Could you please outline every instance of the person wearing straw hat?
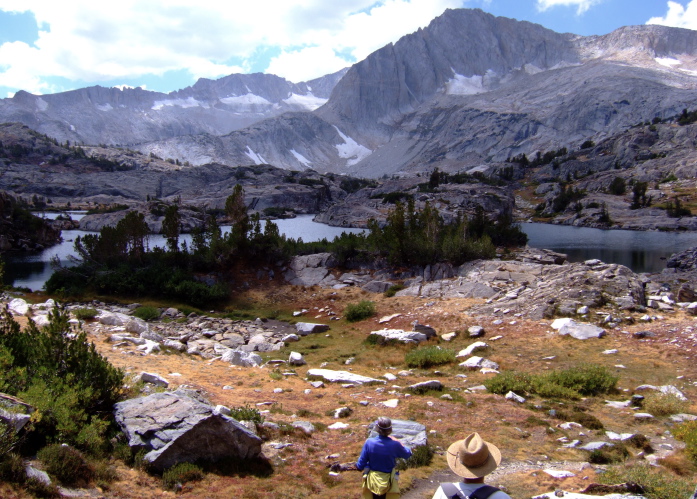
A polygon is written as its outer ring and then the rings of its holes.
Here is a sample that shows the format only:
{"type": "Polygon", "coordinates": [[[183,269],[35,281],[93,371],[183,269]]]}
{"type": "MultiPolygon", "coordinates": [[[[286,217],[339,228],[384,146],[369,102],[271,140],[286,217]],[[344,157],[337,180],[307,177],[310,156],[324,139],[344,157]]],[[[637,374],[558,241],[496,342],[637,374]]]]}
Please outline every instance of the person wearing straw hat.
{"type": "Polygon", "coordinates": [[[403,445],[396,439],[389,436],[392,432],[392,421],[386,417],[381,417],[376,420],[375,428],[377,436],[367,439],[355,467],[360,471],[368,470],[363,476],[363,499],[395,499],[399,498],[398,472],[395,471],[395,463],[397,458],[408,459],[412,454],[411,450],[403,445]]]}
{"type": "Polygon", "coordinates": [[[449,466],[454,473],[463,478],[462,482],[441,484],[432,499],[512,499],[509,495],[499,489],[484,484],[484,477],[494,471],[501,462],[501,453],[495,445],[485,441],[476,432],[469,435],[464,439],[454,442],[448,449],[446,458],[449,466]]]}

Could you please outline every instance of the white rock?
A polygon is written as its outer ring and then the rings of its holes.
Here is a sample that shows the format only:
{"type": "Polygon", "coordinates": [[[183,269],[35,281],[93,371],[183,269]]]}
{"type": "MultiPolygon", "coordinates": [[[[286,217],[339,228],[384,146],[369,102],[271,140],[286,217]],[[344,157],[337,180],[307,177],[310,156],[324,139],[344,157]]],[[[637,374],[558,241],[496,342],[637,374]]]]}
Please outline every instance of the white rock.
{"type": "Polygon", "coordinates": [[[455,332],[452,332],[448,333],[441,335],[441,339],[444,341],[448,342],[451,341],[457,337],[457,333],[455,332]]]}
{"type": "Polygon", "coordinates": [[[565,325],[570,323],[574,323],[573,319],[569,318],[560,318],[553,321],[550,327],[555,330],[558,330],[565,325]]]}
{"type": "Polygon", "coordinates": [[[477,370],[483,368],[498,370],[499,368],[498,364],[492,361],[477,356],[473,356],[458,365],[461,367],[472,370],[477,370]]]}
{"type": "Polygon", "coordinates": [[[285,343],[296,342],[300,339],[298,335],[294,334],[288,334],[281,339],[281,341],[285,343]]]}
{"type": "Polygon", "coordinates": [[[462,358],[471,356],[474,352],[485,350],[490,347],[486,342],[478,341],[471,344],[467,347],[459,352],[456,357],[458,358],[462,358]]]}
{"type": "Polygon", "coordinates": [[[673,395],[680,400],[685,401],[689,400],[687,398],[679,389],[672,385],[667,385],[657,386],[645,384],[646,385],[641,385],[636,388],[635,391],[651,390],[655,390],[660,392],[664,394],[669,394],[673,395]]]}
{"type": "Polygon", "coordinates": [[[345,371],[337,371],[325,369],[310,369],[307,373],[307,378],[311,380],[316,379],[320,379],[327,382],[338,383],[350,383],[360,385],[385,384],[387,381],[372,378],[345,371]]]}
{"type": "Polygon", "coordinates": [[[230,416],[231,414],[231,409],[226,406],[222,405],[218,405],[214,408],[213,413],[216,414],[221,414],[226,416],[230,416]]]}
{"type": "Polygon", "coordinates": [[[329,429],[335,430],[336,429],[344,429],[349,427],[349,425],[345,423],[337,422],[333,424],[326,427],[329,429]]]}
{"type": "Polygon", "coordinates": [[[8,304],[9,311],[15,316],[25,316],[28,312],[30,307],[28,303],[24,300],[20,298],[16,298],[11,300],[8,304]]]}
{"type": "Polygon", "coordinates": [[[602,354],[608,355],[617,354],[618,352],[618,350],[616,349],[610,349],[602,352],[602,354]]]}
{"type": "Polygon", "coordinates": [[[257,354],[250,352],[245,352],[233,350],[230,349],[221,355],[221,360],[230,364],[245,367],[255,367],[260,365],[263,363],[263,359],[257,354]]]}
{"type": "Polygon", "coordinates": [[[294,366],[301,366],[306,364],[306,362],[304,358],[301,353],[295,352],[291,352],[288,360],[288,364],[294,366]]]}
{"type": "Polygon", "coordinates": [[[398,377],[393,374],[389,373],[387,373],[382,376],[383,377],[389,381],[395,381],[397,378],[398,377]]]}
{"type": "Polygon", "coordinates": [[[559,335],[568,335],[576,339],[583,340],[594,338],[599,338],[604,336],[607,334],[605,330],[597,326],[590,324],[577,323],[573,321],[562,326],[559,330],[559,335]]]}
{"type": "Polygon", "coordinates": [[[521,404],[525,402],[527,400],[526,399],[518,395],[512,391],[509,391],[505,396],[505,398],[521,404]]]}
{"type": "Polygon", "coordinates": [[[401,316],[403,314],[398,313],[387,316],[385,316],[379,319],[378,322],[380,324],[386,323],[397,317],[401,316]]]}
{"type": "Polygon", "coordinates": [[[629,407],[631,404],[631,400],[623,401],[611,401],[605,400],[607,406],[619,409],[629,407]]]}
{"type": "Polygon", "coordinates": [[[561,470],[548,469],[544,469],[543,472],[555,478],[564,478],[577,476],[575,474],[569,471],[561,470]]]}
{"type": "Polygon", "coordinates": [[[636,420],[649,420],[654,418],[654,416],[648,413],[636,413],[635,412],[634,417],[636,420]]]}
{"type": "Polygon", "coordinates": [[[414,331],[406,331],[399,329],[382,329],[384,330],[373,331],[369,334],[380,336],[388,340],[394,340],[406,343],[419,343],[423,341],[426,341],[427,337],[425,334],[414,331]]]}
{"type": "Polygon", "coordinates": [[[381,402],[382,405],[389,408],[396,408],[398,405],[399,404],[399,400],[397,399],[389,399],[389,400],[381,402]]]}
{"type": "Polygon", "coordinates": [[[140,381],[145,383],[149,383],[166,388],[168,387],[169,383],[166,379],[159,375],[155,373],[142,372],[139,377],[140,381]]]}
{"type": "Polygon", "coordinates": [[[597,441],[595,442],[590,442],[580,447],[579,448],[583,450],[591,451],[600,449],[606,446],[613,446],[613,444],[607,442],[597,441]]]}
{"type": "Polygon", "coordinates": [[[634,434],[632,433],[623,433],[619,434],[611,431],[606,431],[606,436],[611,440],[617,440],[622,441],[627,440],[634,436],[634,434]]]}

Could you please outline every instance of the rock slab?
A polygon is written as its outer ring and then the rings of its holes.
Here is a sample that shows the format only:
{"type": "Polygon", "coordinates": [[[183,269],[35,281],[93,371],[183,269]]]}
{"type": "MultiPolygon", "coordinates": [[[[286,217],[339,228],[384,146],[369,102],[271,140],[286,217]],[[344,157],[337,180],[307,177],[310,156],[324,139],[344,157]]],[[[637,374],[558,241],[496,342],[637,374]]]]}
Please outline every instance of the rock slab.
{"type": "Polygon", "coordinates": [[[214,461],[233,456],[243,459],[257,458],[261,452],[262,440],[234,419],[215,412],[214,408],[180,392],[166,392],[128,400],[115,404],[115,419],[127,437],[129,445],[133,448],[147,450],[144,459],[155,469],[161,471],[181,462],[194,462],[198,460],[214,461]]]}

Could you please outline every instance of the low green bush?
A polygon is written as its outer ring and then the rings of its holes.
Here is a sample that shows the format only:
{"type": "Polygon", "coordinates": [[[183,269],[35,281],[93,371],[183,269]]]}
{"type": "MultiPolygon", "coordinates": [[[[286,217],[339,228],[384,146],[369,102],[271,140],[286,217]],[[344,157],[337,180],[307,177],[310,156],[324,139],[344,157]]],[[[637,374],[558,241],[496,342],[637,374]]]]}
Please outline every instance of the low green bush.
{"type": "Polygon", "coordinates": [[[634,463],[630,465],[614,466],[608,467],[605,472],[596,476],[600,483],[611,484],[633,482],[643,487],[645,491],[642,495],[648,499],[683,499],[691,496],[694,489],[694,483],[688,478],[682,478],[659,467],[655,467],[647,463],[634,463]]]}
{"type": "Polygon", "coordinates": [[[412,350],[405,355],[405,362],[408,367],[423,368],[450,363],[455,360],[455,352],[449,349],[445,349],[437,346],[427,346],[429,347],[419,348],[412,350]]]}
{"type": "Polygon", "coordinates": [[[204,478],[204,472],[200,467],[191,463],[185,462],[174,465],[163,473],[162,478],[164,487],[168,489],[173,489],[178,484],[182,485],[188,482],[199,481],[204,478]]]}
{"type": "Polygon", "coordinates": [[[603,366],[592,364],[582,364],[582,365],[559,371],[553,372],[548,375],[550,381],[553,383],[575,391],[583,395],[597,395],[611,392],[615,387],[619,377],[612,374],[603,366]]]}
{"type": "Polygon", "coordinates": [[[38,459],[44,464],[46,472],[53,476],[61,483],[68,486],[86,486],[94,477],[94,470],[78,450],[66,445],[56,444],[52,444],[41,449],[37,454],[38,459]]]}
{"type": "Polygon", "coordinates": [[[655,416],[667,416],[682,413],[688,410],[690,405],[689,402],[682,400],[675,395],[670,393],[652,392],[647,394],[642,402],[642,406],[645,411],[655,416]]]}
{"type": "Polygon", "coordinates": [[[689,421],[676,426],[673,431],[673,435],[680,440],[686,443],[685,452],[690,458],[697,463],[697,421],[689,421]]]}
{"type": "Polygon", "coordinates": [[[433,449],[427,445],[420,445],[412,448],[412,455],[406,460],[400,459],[397,461],[396,470],[401,471],[410,468],[415,468],[428,466],[430,465],[434,455],[433,449]]]}
{"type": "Polygon", "coordinates": [[[605,446],[600,449],[593,450],[590,454],[588,461],[593,464],[613,464],[625,461],[629,456],[629,452],[623,444],[619,443],[615,443],[610,446],[605,446]]]}
{"type": "Polygon", "coordinates": [[[512,391],[520,395],[535,394],[545,398],[579,399],[583,396],[596,395],[613,391],[619,378],[613,375],[604,367],[592,364],[584,364],[579,366],[546,374],[534,374],[511,371],[506,371],[488,380],[484,384],[489,392],[505,395],[508,391],[512,391]]]}
{"type": "Polygon", "coordinates": [[[140,306],[135,309],[133,313],[134,316],[141,319],[145,321],[149,321],[157,319],[160,317],[160,312],[157,308],[149,306],[140,306]]]}
{"type": "Polygon", "coordinates": [[[264,418],[261,414],[259,410],[248,405],[236,407],[231,409],[231,414],[230,416],[238,421],[252,421],[260,425],[264,423],[264,418]]]}
{"type": "Polygon", "coordinates": [[[26,470],[23,458],[19,455],[15,453],[8,453],[0,457],[0,481],[20,484],[26,482],[26,470]]]}
{"type": "Polygon", "coordinates": [[[73,313],[78,320],[90,320],[95,318],[99,313],[96,309],[90,308],[80,308],[73,311],[73,313]]]}
{"type": "Polygon", "coordinates": [[[403,284],[393,284],[384,292],[384,296],[387,297],[394,297],[398,291],[405,289],[405,285],[403,284]]]}
{"type": "Polygon", "coordinates": [[[357,322],[374,316],[377,312],[374,301],[363,300],[357,304],[348,304],[344,312],[344,316],[348,322],[357,322]]]}

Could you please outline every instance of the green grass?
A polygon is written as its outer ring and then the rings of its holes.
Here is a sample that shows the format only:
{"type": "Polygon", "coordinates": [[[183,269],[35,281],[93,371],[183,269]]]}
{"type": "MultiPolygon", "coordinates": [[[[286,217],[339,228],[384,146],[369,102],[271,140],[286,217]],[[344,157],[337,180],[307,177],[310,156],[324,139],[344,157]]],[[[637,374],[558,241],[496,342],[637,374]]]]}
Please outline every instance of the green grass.
{"type": "Polygon", "coordinates": [[[456,354],[453,350],[441,348],[437,346],[429,346],[424,348],[419,348],[412,350],[405,355],[405,362],[408,367],[423,368],[427,368],[433,366],[447,364],[453,362],[456,354]]]}
{"type": "Polygon", "coordinates": [[[348,304],[344,312],[344,316],[348,322],[357,322],[375,316],[377,312],[374,301],[363,300],[357,304],[348,304]]]}
{"type": "Polygon", "coordinates": [[[653,467],[648,464],[640,463],[636,463],[631,465],[614,467],[609,467],[605,473],[598,475],[598,479],[601,483],[608,484],[614,484],[628,482],[633,482],[643,486],[646,492],[644,494],[647,499],[684,499],[690,497],[694,489],[694,484],[688,479],[681,478],[662,468],[653,467]]]}
{"type": "Polygon", "coordinates": [[[582,365],[563,370],[545,374],[535,374],[512,371],[506,371],[484,382],[489,392],[504,395],[510,391],[514,392],[520,395],[535,394],[545,398],[579,399],[583,396],[596,395],[612,392],[619,378],[611,373],[604,367],[592,364],[582,364],[582,365]]]}

